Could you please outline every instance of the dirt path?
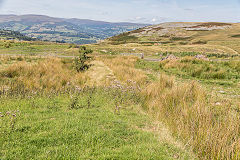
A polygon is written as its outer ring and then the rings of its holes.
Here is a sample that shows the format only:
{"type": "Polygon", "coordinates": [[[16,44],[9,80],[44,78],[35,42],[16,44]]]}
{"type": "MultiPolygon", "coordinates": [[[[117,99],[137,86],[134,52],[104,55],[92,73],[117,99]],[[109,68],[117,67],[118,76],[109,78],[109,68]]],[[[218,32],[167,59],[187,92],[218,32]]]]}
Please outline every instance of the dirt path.
{"type": "MultiPolygon", "coordinates": [[[[173,137],[171,133],[168,129],[163,123],[159,122],[156,122],[153,118],[151,124],[147,125],[143,128],[141,128],[135,127],[137,128],[144,131],[153,133],[158,139],[160,144],[166,144],[178,148],[181,152],[186,153],[190,156],[189,159],[194,159],[197,157],[188,149],[187,149],[185,145],[181,142],[177,140],[173,137]]],[[[97,60],[90,63],[93,65],[93,66],[86,72],[90,79],[88,84],[91,86],[100,86],[111,83],[112,81],[117,80],[112,70],[106,65],[101,61],[97,61],[97,60]]],[[[140,107],[139,109],[137,109],[139,113],[144,114],[142,115],[146,114],[140,107]]],[[[178,159],[179,155],[177,154],[180,154],[176,152],[176,159],[178,159]]]]}
{"type": "Polygon", "coordinates": [[[109,84],[110,82],[116,79],[116,78],[113,73],[111,69],[105,65],[102,61],[94,61],[90,63],[93,65],[87,72],[87,76],[88,75],[90,79],[88,83],[88,85],[93,86],[93,85],[98,86],[109,84]]]}

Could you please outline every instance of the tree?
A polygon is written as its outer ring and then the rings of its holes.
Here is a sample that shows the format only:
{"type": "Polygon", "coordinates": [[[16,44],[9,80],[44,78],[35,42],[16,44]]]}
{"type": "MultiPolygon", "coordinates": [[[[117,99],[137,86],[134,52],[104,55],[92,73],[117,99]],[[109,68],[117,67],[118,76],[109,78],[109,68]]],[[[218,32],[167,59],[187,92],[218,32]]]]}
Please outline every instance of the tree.
{"type": "Polygon", "coordinates": [[[93,52],[91,49],[87,49],[85,46],[81,46],[79,49],[80,56],[79,54],[79,56],[75,58],[74,62],[75,66],[75,68],[77,71],[78,72],[82,72],[88,70],[91,65],[90,66],[89,62],[92,58],[89,56],[87,55],[90,54],[93,52]]]}

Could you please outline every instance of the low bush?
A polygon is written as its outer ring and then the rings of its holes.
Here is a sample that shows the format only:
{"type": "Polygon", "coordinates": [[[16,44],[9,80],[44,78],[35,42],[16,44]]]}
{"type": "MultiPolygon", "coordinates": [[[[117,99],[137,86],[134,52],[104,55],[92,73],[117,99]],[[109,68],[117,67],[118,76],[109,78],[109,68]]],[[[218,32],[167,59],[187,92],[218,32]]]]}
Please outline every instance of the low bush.
{"type": "Polygon", "coordinates": [[[91,49],[87,49],[85,46],[81,46],[79,50],[80,55],[79,56],[75,58],[74,62],[74,66],[77,72],[82,72],[88,70],[91,65],[90,66],[89,62],[91,59],[91,57],[89,56],[87,56],[93,52],[91,49]]]}
{"type": "Polygon", "coordinates": [[[10,48],[12,45],[13,44],[9,42],[5,42],[4,45],[5,48],[10,48]]]}
{"type": "Polygon", "coordinates": [[[192,44],[207,44],[207,41],[203,40],[195,40],[197,41],[193,41],[192,44]]]}

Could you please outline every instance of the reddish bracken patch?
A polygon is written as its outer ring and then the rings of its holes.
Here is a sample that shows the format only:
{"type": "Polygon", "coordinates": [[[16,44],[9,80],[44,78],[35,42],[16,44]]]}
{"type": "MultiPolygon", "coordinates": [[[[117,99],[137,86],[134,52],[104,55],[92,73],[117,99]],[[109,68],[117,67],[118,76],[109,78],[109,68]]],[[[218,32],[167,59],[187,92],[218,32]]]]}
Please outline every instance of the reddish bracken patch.
{"type": "Polygon", "coordinates": [[[131,32],[132,33],[140,33],[144,31],[144,28],[140,28],[138,29],[131,32]]]}
{"type": "Polygon", "coordinates": [[[203,23],[195,26],[189,27],[184,27],[187,28],[196,28],[205,27],[209,28],[214,27],[229,26],[231,26],[231,24],[227,23],[220,23],[214,22],[211,22],[207,23],[203,23]]]}
{"type": "Polygon", "coordinates": [[[155,28],[152,28],[156,31],[159,31],[165,28],[159,27],[155,28]]]}

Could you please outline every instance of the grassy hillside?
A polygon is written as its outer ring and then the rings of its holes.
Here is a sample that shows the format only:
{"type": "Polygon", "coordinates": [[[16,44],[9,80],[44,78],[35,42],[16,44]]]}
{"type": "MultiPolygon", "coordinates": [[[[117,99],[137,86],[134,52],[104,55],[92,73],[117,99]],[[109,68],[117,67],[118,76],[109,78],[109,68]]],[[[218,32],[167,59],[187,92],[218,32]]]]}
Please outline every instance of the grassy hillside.
{"type": "Polygon", "coordinates": [[[211,53],[217,52],[220,53],[240,53],[239,43],[240,43],[239,33],[240,31],[240,24],[220,23],[213,22],[205,23],[186,23],[180,22],[178,23],[165,23],[157,25],[150,26],[129,32],[118,35],[108,39],[107,43],[111,44],[115,44],[136,43],[141,44],[145,46],[157,46],[158,48],[162,48],[162,50],[167,50],[164,48],[168,48],[172,46],[173,49],[168,49],[168,51],[177,51],[175,52],[184,51],[196,51],[206,53],[206,52],[211,53]]]}
{"type": "MultiPolygon", "coordinates": [[[[141,41],[143,29],[113,37],[102,43],[86,46],[94,50],[90,64],[90,69],[84,72],[77,72],[75,68],[78,64],[74,56],[79,55],[79,46],[46,42],[31,42],[1,41],[0,50],[0,104],[1,120],[0,159],[47,159],[75,159],[79,157],[83,159],[217,159],[239,159],[240,151],[239,141],[240,137],[239,127],[240,119],[240,69],[240,58],[238,50],[239,42],[237,38],[238,24],[212,23],[167,23],[160,26],[168,28],[166,34],[171,30],[175,35],[171,43],[156,43],[149,40],[152,36],[150,31],[143,34],[150,34],[146,42],[141,41]],[[198,43],[193,43],[195,39],[180,38],[184,31],[185,36],[191,33],[192,38],[202,37],[198,43]],[[186,40],[190,44],[178,44],[186,40]],[[140,53],[144,53],[143,59],[139,59],[140,53]],[[176,33],[176,25],[181,26],[176,33]],[[11,43],[10,47],[6,47],[5,43],[11,43]],[[208,39],[207,44],[202,42],[208,39]]],[[[165,29],[158,29],[159,34],[165,29]]],[[[168,42],[171,37],[164,37],[168,42]]]]}
{"type": "Polygon", "coordinates": [[[82,44],[95,43],[100,40],[113,36],[120,33],[137,29],[147,25],[142,24],[126,23],[112,23],[99,21],[95,21],[82,19],[73,19],[55,18],[46,16],[38,15],[24,15],[20,16],[12,15],[0,15],[0,28],[5,29],[11,30],[18,31],[28,36],[33,38],[37,38],[43,40],[63,42],[72,43],[82,44]]]}

